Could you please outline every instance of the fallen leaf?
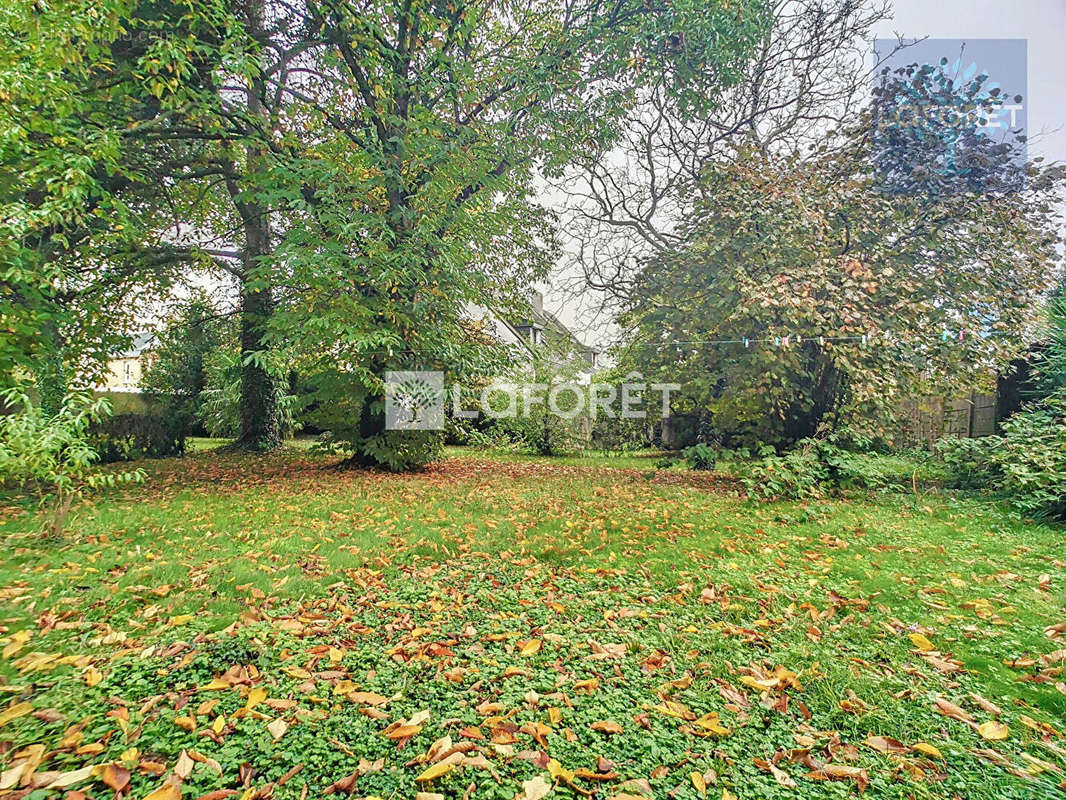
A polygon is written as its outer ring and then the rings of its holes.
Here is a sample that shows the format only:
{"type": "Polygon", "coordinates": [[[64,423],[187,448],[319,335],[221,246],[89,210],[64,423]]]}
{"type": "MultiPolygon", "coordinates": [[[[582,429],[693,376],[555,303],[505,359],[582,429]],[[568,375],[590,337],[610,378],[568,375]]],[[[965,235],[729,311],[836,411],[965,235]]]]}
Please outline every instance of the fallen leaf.
{"type": "Polygon", "coordinates": [[[3,712],[0,712],[0,727],[15,719],[30,713],[33,711],[33,706],[28,702],[20,702],[6,708],[3,712]]]}
{"type": "Polygon", "coordinates": [[[519,800],[540,800],[548,795],[552,790],[552,786],[543,776],[539,775],[529,780],[522,782],[523,792],[519,800]]]}
{"type": "Polygon", "coordinates": [[[1008,726],[997,721],[987,721],[978,726],[978,732],[985,740],[1004,740],[1008,738],[1009,734],[1009,730],[1008,726]]]}
{"type": "Polygon", "coordinates": [[[455,764],[447,761],[443,761],[432,765],[414,779],[419,782],[427,782],[451,772],[455,768],[455,764]]]}
{"type": "Polygon", "coordinates": [[[940,759],[944,758],[940,750],[933,745],[923,742],[919,742],[912,746],[914,750],[930,757],[940,759]]]}
{"type": "Polygon", "coordinates": [[[913,645],[919,650],[923,652],[927,652],[936,650],[936,648],[930,640],[921,633],[909,633],[909,638],[913,645]]]}

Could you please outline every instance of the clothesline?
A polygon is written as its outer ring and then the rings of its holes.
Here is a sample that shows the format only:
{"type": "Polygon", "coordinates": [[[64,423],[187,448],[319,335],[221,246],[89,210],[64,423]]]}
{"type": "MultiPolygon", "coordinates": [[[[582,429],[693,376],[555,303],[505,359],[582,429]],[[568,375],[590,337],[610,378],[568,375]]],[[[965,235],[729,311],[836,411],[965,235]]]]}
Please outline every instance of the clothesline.
{"type": "MultiPolygon", "coordinates": [[[[679,340],[632,342],[627,347],[640,346],[660,347],[710,345],[742,345],[746,348],[756,344],[772,343],[777,347],[785,347],[805,341],[817,341],[821,346],[826,343],[848,341],[858,341],[865,345],[880,341],[884,343],[912,340],[918,337],[894,338],[891,331],[883,331],[879,333],[872,333],[838,336],[808,335],[793,335],[758,337],[745,337],[729,339],[679,340]]],[[[955,341],[962,342],[968,337],[973,338],[975,334],[965,330],[953,331],[943,330],[939,338],[943,342],[955,341]]],[[[984,332],[976,334],[979,338],[988,338],[1001,332],[984,332]]]]}

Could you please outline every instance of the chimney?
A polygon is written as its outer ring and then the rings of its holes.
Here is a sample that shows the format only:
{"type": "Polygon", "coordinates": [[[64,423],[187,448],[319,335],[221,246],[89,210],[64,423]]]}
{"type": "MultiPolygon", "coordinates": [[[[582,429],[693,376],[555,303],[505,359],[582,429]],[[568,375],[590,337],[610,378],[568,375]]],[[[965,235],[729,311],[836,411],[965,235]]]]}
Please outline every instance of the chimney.
{"type": "Polygon", "coordinates": [[[534,315],[538,317],[543,315],[543,295],[539,291],[533,290],[530,302],[534,315]]]}

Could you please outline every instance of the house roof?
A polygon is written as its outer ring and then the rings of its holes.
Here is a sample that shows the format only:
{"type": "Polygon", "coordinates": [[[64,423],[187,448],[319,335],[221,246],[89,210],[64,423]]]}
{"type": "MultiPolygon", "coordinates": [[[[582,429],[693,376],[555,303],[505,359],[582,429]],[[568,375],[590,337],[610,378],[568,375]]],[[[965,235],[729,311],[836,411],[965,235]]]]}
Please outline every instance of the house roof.
{"type": "Polygon", "coordinates": [[[142,355],[146,351],[152,349],[156,343],[156,338],[154,333],[148,332],[136,334],[133,338],[129,347],[125,350],[116,354],[114,358],[136,358],[142,355]]]}
{"type": "Polygon", "coordinates": [[[530,317],[508,320],[506,324],[515,329],[536,327],[547,331],[567,341],[578,352],[589,354],[599,353],[596,349],[585,344],[563,323],[553,314],[543,307],[543,296],[536,292],[530,302],[530,317]]]}

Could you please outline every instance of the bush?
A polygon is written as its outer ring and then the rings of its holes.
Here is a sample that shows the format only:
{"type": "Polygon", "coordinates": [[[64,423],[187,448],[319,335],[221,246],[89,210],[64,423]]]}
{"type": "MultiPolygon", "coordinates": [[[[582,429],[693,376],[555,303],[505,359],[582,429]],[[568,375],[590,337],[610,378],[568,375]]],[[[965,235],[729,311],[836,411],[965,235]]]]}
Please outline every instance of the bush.
{"type": "Polygon", "coordinates": [[[998,444],[1000,437],[964,438],[948,437],[937,442],[935,446],[936,453],[942,460],[947,471],[949,488],[962,489],[982,489],[996,485],[1002,477],[993,457],[995,448],[998,444]]]}
{"type": "Polygon", "coordinates": [[[1041,401],[1029,405],[1002,424],[1003,435],[969,439],[944,439],[935,448],[948,470],[951,487],[963,489],[990,489],[1000,495],[1019,512],[1036,517],[1066,519],[1066,390],[1060,389],[1041,401]]]}
{"type": "MultiPolygon", "coordinates": [[[[240,400],[243,362],[240,353],[235,351],[218,350],[208,354],[206,361],[206,386],[199,395],[200,401],[198,419],[210,436],[217,438],[235,438],[241,433],[240,400]]],[[[284,371],[277,364],[269,364],[269,370],[276,383],[278,394],[277,398],[282,434],[287,437],[301,426],[294,421],[302,401],[294,395],[284,391],[286,377],[284,371]]]]}
{"type": "Polygon", "coordinates": [[[704,443],[701,443],[685,448],[683,452],[685,459],[691,469],[696,470],[713,470],[715,466],[717,458],[717,450],[710,445],[704,443]]]}
{"type": "Polygon", "coordinates": [[[142,472],[91,474],[91,467],[98,457],[90,442],[90,426],[101,421],[110,410],[106,399],[94,399],[87,393],[71,393],[65,396],[55,413],[47,413],[19,388],[15,387],[0,393],[0,400],[14,408],[13,412],[0,417],[0,482],[31,489],[39,496],[41,504],[50,508],[49,533],[57,537],[63,530],[73,501],[86,490],[142,480],[142,472]]]}
{"type": "Polygon", "coordinates": [[[763,500],[778,499],[801,499],[822,496],[826,493],[855,488],[882,488],[892,481],[893,477],[885,473],[877,459],[870,458],[865,451],[870,443],[847,430],[824,438],[815,437],[802,440],[792,449],[780,455],[771,447],[764,447],[760,452],[761,458],[741,475],[740,480],[750,498],[763,500]]]}
{"type": "Polygon", "coordinates": [[[106,463],[182,455],[185,451],[186,430],[182,420],[174,416],[163,415],[126,413],[107,418],[90,426],[91,445],[96,451],[101,461],[106,463]]]}
{"type": "Polygon", "coordinates": [[[1001,488],[1009,502],[1020,512],[1037,517],[1066,519],[1066,389],[1060,389],[1045,400],[1030,406],[1003,423],[1003,435],[993,445],[992,460],[1002,475],[1001,488]]]}

